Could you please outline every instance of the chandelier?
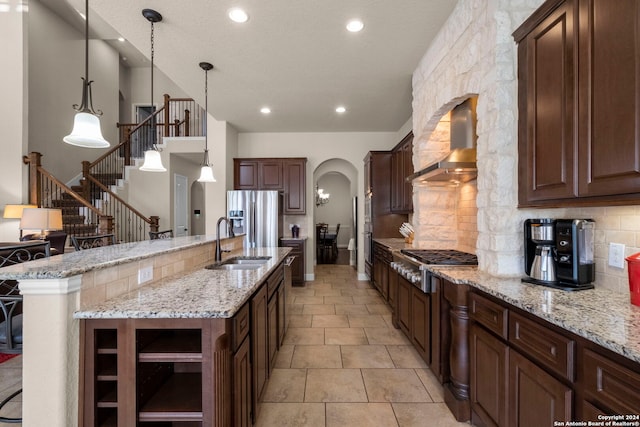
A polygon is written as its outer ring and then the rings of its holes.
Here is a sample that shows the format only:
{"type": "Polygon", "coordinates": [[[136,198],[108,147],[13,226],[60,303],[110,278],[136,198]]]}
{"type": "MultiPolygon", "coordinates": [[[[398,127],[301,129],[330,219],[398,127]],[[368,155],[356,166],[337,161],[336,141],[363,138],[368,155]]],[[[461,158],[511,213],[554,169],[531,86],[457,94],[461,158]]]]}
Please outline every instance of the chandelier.
{"type": "Polygon", "coordinates": [[[320,206],[325,204],[329,202],[330,195],[329,193],[325,193],[323,189],[319,188],[319,187],[316,183],[316,193],[315,198],[316,206],[320,206]]]}

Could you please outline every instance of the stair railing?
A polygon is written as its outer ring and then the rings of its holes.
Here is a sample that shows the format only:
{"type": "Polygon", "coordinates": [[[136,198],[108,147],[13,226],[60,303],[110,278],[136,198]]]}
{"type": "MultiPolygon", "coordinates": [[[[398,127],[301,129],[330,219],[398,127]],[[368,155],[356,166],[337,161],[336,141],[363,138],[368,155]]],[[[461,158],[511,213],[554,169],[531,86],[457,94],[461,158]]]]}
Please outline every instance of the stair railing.
{"type": "Polygon", "coordinates": [[[101,211],[95,207],[76,192],[60,181],[41,166],[41,152],[32,152],[23,157],[23,163],[29,165],[29,203],[45,208],[57,208],[62,209],[64,230],[70,235],[84,235],[113,233],[113,218],[107,215],[103,215],[101,211]],[[72,199],[80,203],[82,207],[72,206],[64,206],[66,200],[72,199]]]}

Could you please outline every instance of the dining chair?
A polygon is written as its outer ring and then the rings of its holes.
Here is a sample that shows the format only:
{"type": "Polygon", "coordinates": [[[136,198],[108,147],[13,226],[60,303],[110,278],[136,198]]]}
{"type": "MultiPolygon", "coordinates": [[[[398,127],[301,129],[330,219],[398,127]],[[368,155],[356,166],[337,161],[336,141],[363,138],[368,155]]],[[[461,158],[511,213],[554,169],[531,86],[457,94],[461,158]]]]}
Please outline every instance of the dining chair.
{"type": "Polygon", "coordinates": [[[71,241],[76,251],[84,250],[99,247],[113,245],[115,244],[115,238],[114,234],[100,234],[102,235],[80,236],[71,236],[71,241]]]}
{"type": "Polygon", "coordinates": [[[67,233],[63,231],[52,231],[48,233],[43,238],[41,234],[28,234],[21,237],[20,241],[33,241],[42,240],[50,242],[51,256],[55,255],[64,254],[66,243],[67,237],[67,233]]]}
{"type": "Polygon", "coordinates": [[[173,238],[173,231],[174,230],[171,229],[167,230],[154,232],[149,230],[149,234],[150,240],[164,239],[173,238]]]}
{"type": "MultiPolygon", "coordinates": [[[[0,280],[0,307],[2,314],[0,326],[0,352],[11,354],[22,353],[23,343],[23,336],[22,332],[23,318],[22,310],[23,298],[19,291],[17,280],[0,280]]],[[[25,262],[49,257],[51,253],[49,241],[38,240],[19,243],[4,244],[0,243],[0,268],[25,262]]],[[[22,387],[9,395],[0,403],[0,410],[10,401],[22,392],[22,387]]],[[[22,417],[13,418],[0,416],[0,423],[22,423],[22,417]]]]}

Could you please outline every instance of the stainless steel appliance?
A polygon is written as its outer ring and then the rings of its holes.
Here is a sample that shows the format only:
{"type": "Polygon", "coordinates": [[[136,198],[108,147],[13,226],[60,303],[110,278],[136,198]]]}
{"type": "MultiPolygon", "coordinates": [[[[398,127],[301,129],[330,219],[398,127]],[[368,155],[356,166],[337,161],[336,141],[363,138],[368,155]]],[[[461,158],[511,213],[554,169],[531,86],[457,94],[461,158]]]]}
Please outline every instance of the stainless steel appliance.
{"type": "Polygon", "coordinates": [[[527,244],[527,256],[532,262],[527,261],[528,270],[527,273],[533,280],[552,283],[557,281],[555,263],[555,231],[556,221],[552,219],[530,219],[525,221],[525,232],[527,244]],[[531,247],[535,244],[535,248],[531,247]]]}
{"type": "Polygon", "coordinates": [[[282,196],[276,191],[268,191],[236,190],[227,192],[227,215],[231,222],[234,235],[245,234],[244,243],[244,248],[267,247],[277,247],[279,238],[283,233],[282,196]]]}
{"type": "Polygon", "coordinates": [[[595,223],[588,219],[529,219],[524,222],[525,251],[524,264],[526,276],[522,281],[570,291],[588,289],[593,289],[592,283],[595,278],[594,247],[594,233],[595,223]]]}
{"type": "Polygon", "coordinates": [[[477,256],[469,253],[454,250],[432,249],[425,250],[413,249],[402,249],[400,254],[394,252],[394,261],[390,264],[393,269],[419,289],[426,293],[433,293],[438,291],[431,286],[431,274],[428,270],[428,266],[443,265],[452,266],[477,265],[477,256]]]}

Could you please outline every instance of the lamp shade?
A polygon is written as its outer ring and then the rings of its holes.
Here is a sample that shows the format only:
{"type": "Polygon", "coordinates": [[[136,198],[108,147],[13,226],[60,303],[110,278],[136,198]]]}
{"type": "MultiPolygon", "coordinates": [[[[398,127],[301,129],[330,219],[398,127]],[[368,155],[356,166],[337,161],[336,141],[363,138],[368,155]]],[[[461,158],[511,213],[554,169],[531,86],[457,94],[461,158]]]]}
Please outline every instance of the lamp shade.
{"type": "Polygon", "coordinates": [[[138,169],[144,171],[157,172],[165,172],[166,170],[162,163],[161,157],[159,152],[155,150],[147,150],[145,152],[144,161],[143,165],[138,169]]]}
{"type": "Polygon", "coordinates": [[[71,145],[73,145],[88,148],[105,148],[110,146],[109,142],[104,139],[101,132],[100,122],[98,117],[90,113],[84,112],[78,112],[75,116],[73,129],[70,135],[64,136],[63,141],[71,145]]]}
{"type": "Polygon", "coordinates": [[[200,176],[197,181],[200,182],[216,182],[216,180],[213,174],[213,170],[211,166],[202,166],[200,176]]]}
{"type": "Polygon", "coordinates": [[[19,204],[15,205],[9,204],[5,206],[3,218],[8,219],[21,219],[22,217],[23,210],[27,208],[37,208],[37,205],[23,205],[19,204]]]}
{"type": "Polygon", "coordinates": [[[28,208],[23,210],[22,216],[20,224],[20,229],[25,230],[25,229],[45,231],[56,230],[60,230],[63,228],[62,223],[62,209],[36,208],[28,208]]]}

